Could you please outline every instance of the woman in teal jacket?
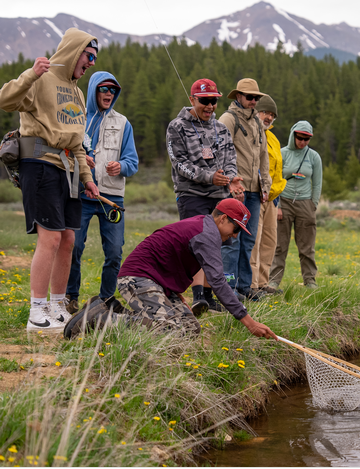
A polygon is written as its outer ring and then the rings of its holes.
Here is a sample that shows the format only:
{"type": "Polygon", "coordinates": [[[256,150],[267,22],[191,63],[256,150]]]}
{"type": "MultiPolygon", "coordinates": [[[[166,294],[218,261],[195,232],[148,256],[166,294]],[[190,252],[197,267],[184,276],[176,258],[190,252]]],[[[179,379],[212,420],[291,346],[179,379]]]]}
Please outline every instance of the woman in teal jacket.
{"type": "Polygon", "coordinates": [[[277,246],[270,272],[270,286],[274,288],[278,287],[282,279],[291,236],[292,225],[294,225],[295,241],[298,249],[302,274],[305,286],[309,288],[317,288],[315,278],[317,271],[315,260],[316,216],[316,210],[320,198],[322,185],[322,164],[320,155],[307,145],[313,135],[313,129],[308,121],[300,121],[291,128],[288,145],[281,149],[283,161],[283,177],[287,180],[287,184],[280,197],[278,216],[277,246]]]}

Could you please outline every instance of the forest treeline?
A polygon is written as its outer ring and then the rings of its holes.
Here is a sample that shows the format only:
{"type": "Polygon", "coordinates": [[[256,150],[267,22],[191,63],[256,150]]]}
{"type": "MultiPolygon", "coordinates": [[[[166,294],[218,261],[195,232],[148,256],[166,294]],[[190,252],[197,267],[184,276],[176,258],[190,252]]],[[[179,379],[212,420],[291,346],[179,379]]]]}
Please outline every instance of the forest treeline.
{"type": "MultiPolygon", "coordinates": [[[[257,79],[260,90],[270,95],[276,102],[279,114],[273,130],[283,146],[287,144],[290,127],[299,120],[308,120],[314,127],[314,136],[310,144],[322,157],[324,168],[324,192],[332,198],[343,191],[355,189],[360,177],[360,59],[339,65],[331,56],[320,61],[299,51],[291,57],[281,51],[281,44],[273,54],[258,45],[245,51],[233,48],[226,42],[219,46],[214,40],[208,48],[203,48],[198,44],[188,46],[185,40],[178,42],[175,38],[167,49],[183,81],[184,89],[174,70],[166,50],[163,46],[151,47],[128,41],[124,47],[114,43],[99,52],[96,66],[91,68],[78,83],[85,96],[90,75],[96,71],[105,70],[115,75],[122,86],[122,91],[114,109],[126,115],[133,126],[136,143],[141,163],[149,166],[160,160],[166,162],[168,158],[165,143],[166,126],[178,113],[182,107],[188,105],[187,95],[193,82],[197,79],[206,77],[215,81],[224,96],[219,101],[216,113],[218,117],[225,111],[231,102],[226,96],[235,87],[238,80],[245,77],[257,79]]],[[[20,53],[17,63],[3,64],[0,68],[0,85],[19,76],[22,71],[32,66],[33,62],[23,58],[20,53]]],[[[18,126],[18,114],[0,111],[0,136],[18,126]]]]}

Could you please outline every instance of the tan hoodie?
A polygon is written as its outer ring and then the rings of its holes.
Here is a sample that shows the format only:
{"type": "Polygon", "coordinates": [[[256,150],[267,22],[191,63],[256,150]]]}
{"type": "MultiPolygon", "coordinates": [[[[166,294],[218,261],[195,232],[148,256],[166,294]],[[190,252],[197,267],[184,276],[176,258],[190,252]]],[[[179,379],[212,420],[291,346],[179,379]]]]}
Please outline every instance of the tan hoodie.
{"type": "MultiPolygon", "coordinates": [[[[67,149],[72,151],[78,159],[80,170],[80,180],[85,184],[93,181],[90,169],[86,163],[86,153],[82,146],[85,129],[85,118],[86,114],[83,94],[77,86],[77,80],[72,78],[75,67],[80,56],[90,41],[97,38],[75,28],[70,28],[65,33],[54,55],[50,58],[50,62],[56,64],[64,64],[63,67],[50,67],[49,71],[38,77],[32,68],[25,71],[17,79],[5,84],[0,91],[0,108],[6,111],[20,111],[20,136],[33,136],[40,137],[46,140],[48,146],[60,149],[67,149]]],[[[59,155],[48,153],[38,160],[48,161],[65,170],[59,155]]],[[[71,172],[73,170],[73,159],[69,158],[71,172]]]]}

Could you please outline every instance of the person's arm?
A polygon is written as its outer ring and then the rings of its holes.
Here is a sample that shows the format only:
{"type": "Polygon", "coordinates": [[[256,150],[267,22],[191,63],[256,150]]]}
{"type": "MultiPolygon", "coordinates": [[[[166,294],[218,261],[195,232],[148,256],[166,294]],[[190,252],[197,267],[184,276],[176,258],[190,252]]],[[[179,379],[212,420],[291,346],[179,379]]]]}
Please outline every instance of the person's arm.
{"type": "Polygon", "coordinates": [[[33,105],[35,93],[33,85],[45,73],[49,70],[50,62],[46,57],[41,57],[36,59],[32,68],[26,70],[16,79],[4,84],[0,91],[0,108],[8,112],[14,111],[25,112],[30,112],[35,110],[33,105]]]}
{"type": "MultiPolygon", "coordinates": [[[[183,128],[181,133],[170,123],[168,127],[166,137],[167,149],[173,169],[181,176],[200,184],[213,184],[213,179],[216,171],[214,169],[210,170],[196,165],[194,161],[200,158],[200,153],[191,153],[185,143],[185,134],[183,128]]],[[[201,148],[199,144],[199,152],[201,148]]]]}
{"type": "Polygon", "coordinates": [[[314,156],[313,168],[312,183],[312,196],[311,198],[316,207],[317,207],[318,204],[320,199],[322,186],[322,164],[320,155],[316,153],[314,156]]]}
{"type": "Polygon", "coordinates": [[[265,325],[258,323],[248,316],[247,309],[238,299],[227,282],[223,270],[223,265],[221,255],[221,238],[217,227],[212,217],[210,216],[204,218],[204,227],[203,231],[191,239],[189,245],[191,250],[204,271],[207,280],[219,300],[224,306],[236,319],[241,321],[249,330],[253,334],[259,337],[263,336],[276,338],[276,335],[265,325]]]}
{"type": "Polygon", "coordinates": [[[125,177],[129,177],[137,173],[139,160],[135,145],[132,125],[127,120],[125,127],[122,143],[121,152],[120,165],[121,163],[121,175],[125,177]]]}

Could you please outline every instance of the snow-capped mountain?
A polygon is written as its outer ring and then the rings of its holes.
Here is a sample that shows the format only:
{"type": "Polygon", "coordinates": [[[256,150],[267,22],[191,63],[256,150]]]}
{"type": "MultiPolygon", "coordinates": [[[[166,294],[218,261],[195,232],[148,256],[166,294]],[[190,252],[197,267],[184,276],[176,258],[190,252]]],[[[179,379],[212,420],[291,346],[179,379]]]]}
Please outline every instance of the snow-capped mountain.
{"type": "Polygon", "coordinates": [[[283,10],[275,7],[270,3],[261,1],[243,10],[229,15],[206,21],[191,29],[184,32],[184,36],[205,46],[209,45],[213,37],[220,43],[226,40],[235,48],[245,49],[258,43],[264,46],[267,50],[275,51],[280,40],[286,53],[291,54],[297,51],[299,41],[305,51],[314,50],[318,48],[337,49],[352,53],[357,56],[360,51],[360,28],[351,27],[344,22],[337,25],[328,25],[322,24],[316,25],[310,21],[290,14],[283,10]]]}
{"type": "MultiPolygon", "coordinates": [[[[360,28],[351,27],[345,23],[335,25],[315,24],[308,20],[295,16],[275,7],[270,3],[262,1],[230,15],[208,20],[183,33],[179,38],[184,37],[189,45],[198,42],[203,46],[208,46],[214,37],[220,45],[224,40],[228,42],[235,48],[246,49],[258,43],[264,46],[267,50],[275,51],[280,41],[284,51],[291,55],[298,50],[298,44],[301,44],[306,53],[322,56],[327,52],[336,56],[336,53],[342,51],[347,53],[345,60],[354,59],[360,54],[360,28]]],[[[106,46],[113,42],[118,42],[123,46],[128,38],[135,42],[151,45],[168,44],[174,37],[166,34],[158,35],[138,36],[115,32],[66,14],[59,14],[53,18],[0,18],[0,63],[16,61],[20,52],[27,58],[32,59],[44,55],[46,51],[52,53],[56,48],[65,30],[71,27],[76,27],[94,34],[102,46],[106,46]]]]}

